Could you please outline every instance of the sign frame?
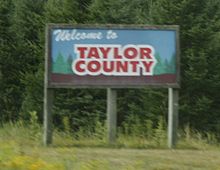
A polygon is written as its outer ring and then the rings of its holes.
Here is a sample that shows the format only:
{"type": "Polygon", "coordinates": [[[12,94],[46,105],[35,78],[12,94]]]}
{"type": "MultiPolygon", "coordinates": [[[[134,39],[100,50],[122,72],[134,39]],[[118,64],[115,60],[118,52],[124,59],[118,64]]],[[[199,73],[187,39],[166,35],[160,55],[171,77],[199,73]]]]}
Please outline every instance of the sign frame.
{"type": "Polygon", "coordinates": [[[180,55],[179,32],[179,25],[117,25],[109,24],[103,25],[97,24],[93,25],[77,24],[47,24],[46,28],[45,54],[46,59],[45,60],[44,90],[44,125],[43,142],[45,146],[46,146],[52,143],[52,130],[53,132],[52,123],[52,110],[54,94],[55,88],[107,88],[107,114],[108,136],[108,140],[110,144],[115,142],[116,138],[117,100],[117,93],[116,89],[121,88],[137,88],[152,87],[167,88],[169,89],[168,102],[168,148],[174,148],[176,144],[177,138],[178,116],[178,101],[179,95],[178,90],[180,87],[180,55]],[[51,48],[52,50],[51,41],[51,30],[54,29],[59,29],[57,28],[64,29],[111,29],[119,29],[144,30],[142,29],[151,30],[168,30],[175,31],[175,64],[176,68],[175,73],[176,79],[175,83],[165,83],[161,84],[157,83],[153,83],[144,85],[124,85],[126,84],[111,86],[113,85],[83,85],[77,86],[70,83],[55,83],[51,82],[51,48]]]}
{"type": "MultiPolygon", "coordinates": [[[[97,24],[93,25],[79,24],[47,24],[46,31],[46,59],[45,70],[46,74],[45,76],[47,77],[45,82],[48,88],[136,88],[153,87],[176,88],[180,88],[180,57],[179,30],[179,26],[177,25],[119,25],[109,24],[103,25],[97,24]],[[122,29],[131,30],[156,30],[175,31],[175,39],[176,61],[176,79],[175,83],[151,83],[139,85],[122,84],[114,85],[73,85],[73,83],[65,83],[67,82],[58,83],[52,82],[51,77],[52,74],[51,69],[52,42],[51,37],[51,31],[54,29],[104,29],[115,30],[113,29],[124,30],[122,29]]],[[[88,76],[86,77],[90,77],[92,76],[88,76]]]]}

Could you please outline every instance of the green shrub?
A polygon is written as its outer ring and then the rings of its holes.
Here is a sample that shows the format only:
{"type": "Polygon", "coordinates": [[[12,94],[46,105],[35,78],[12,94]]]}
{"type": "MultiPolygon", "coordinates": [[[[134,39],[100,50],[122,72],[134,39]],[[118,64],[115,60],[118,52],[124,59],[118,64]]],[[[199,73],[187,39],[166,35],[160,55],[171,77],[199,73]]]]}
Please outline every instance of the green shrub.
{"type": "Polygon", "coordinates": [[[166,129],[164,124],[165,124],[163,119],[164,118],[160,117],[156,128],[154,131],[154,136],[153,134],[155,143],[157,146],[165,146],[167,137],[166,132],[165,128],[166,129]]]}

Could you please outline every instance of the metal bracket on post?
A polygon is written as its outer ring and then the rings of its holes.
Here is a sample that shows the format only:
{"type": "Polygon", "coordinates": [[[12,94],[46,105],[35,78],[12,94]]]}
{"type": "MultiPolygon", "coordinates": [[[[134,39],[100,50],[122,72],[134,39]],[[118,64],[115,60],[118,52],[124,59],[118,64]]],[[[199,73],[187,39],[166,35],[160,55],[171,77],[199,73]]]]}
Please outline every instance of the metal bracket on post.
{"type": "Polygon", "coordinates": [[[43,142],[44,146],[46,146],[52,143],[52,113],[53,97],[53,91],[52,89],[48,89],[46,86],[44,89],[44,125],[43,138],[43,142]]]}
{"type": "Polygon", "coordinates": [[[111,144],[115,143],[116,139],[116,135],[117,119],[117,91],[113,89],[109,88],[107,90],[107,122],[108,138],[108,142],[111,144]]]}
{"type": "Polygon", "coordinates": [[[168,91],[168,146],[170,149],[175,148],[177,140],[177,136],[178,118],[178,89],[169,88],[168,91]]]}

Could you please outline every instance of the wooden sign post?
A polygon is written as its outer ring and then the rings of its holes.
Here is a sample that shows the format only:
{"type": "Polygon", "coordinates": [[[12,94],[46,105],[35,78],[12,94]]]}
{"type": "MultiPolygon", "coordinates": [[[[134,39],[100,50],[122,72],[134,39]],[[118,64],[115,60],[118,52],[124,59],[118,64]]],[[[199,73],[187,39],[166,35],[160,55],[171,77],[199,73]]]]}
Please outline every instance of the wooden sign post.
{"type": "Polygon", "coordinates": [[[177,140],[177,136],[178,118],[178,91],[177,89],[169,88],[168,91],[168,146],[170,149],[175,148],[177,140]]]}
{"type": "Polygon", "coordinates": [[[45,87],[44,90],[44,125],[43,129],[44,127],[43,140],[43,144],[46,146],[52,143],[52,114],[53,98],[54,93],[53,89],[49,89],[45,87]]]}
{"type": "Polygon", "coordinates": [[[117,120],[117,91],[113,89],[109,88],[107,90],[107,126],[108,140],[109,144],[114,144],[116,140],[116,136],[117,120]]]}

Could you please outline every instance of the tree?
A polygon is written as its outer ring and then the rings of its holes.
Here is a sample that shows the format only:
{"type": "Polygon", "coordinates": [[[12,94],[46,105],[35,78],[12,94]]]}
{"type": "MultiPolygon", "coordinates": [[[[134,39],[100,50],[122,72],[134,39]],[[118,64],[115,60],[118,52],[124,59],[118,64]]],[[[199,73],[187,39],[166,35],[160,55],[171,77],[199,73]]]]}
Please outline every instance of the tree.
{"type": "MultiPolygon", "coordinates": [[[[217,76],[213,75],[213,67],[219,66],[220,62],[211,57],[220,55],[217,53],[213,54],[213,48],[209,46],[213,41],[213,35],[216,35],[217,29],[219,26],[220,17],[219,13],[220,9],[220,2],[211,0],[205,1],[184,0],[180,1],[174,0],[169,1],[165,0],[159,0],[155,2],[155,8],[153,17],[156,24],[176,24],[180,25],[181,55],[181,96],[180,101],[181,105],[180,122],[181,125],[188,123],[196,129],[209,130],[213,130],[215,125],[216,121],[220,119],[219,114],[219,108],[214,105],[215,101],[218,101],[218,95],[214,95],[215,91],[216,90],[211,87],[216,86],[217,76]],[[211,119],[212,115],[214,115],[215,119],[211,119]]],[[[214,73],[216,75],[220,73],[214,73]]]]}
{"type": "Polygon", "coordinates": [[[16,72],[14,70],[18,67],[14,66],[14,60],[12,56],[11,52],[13,48],[13,40],[12,42],[13,35],[11,34],[10,27],[12,23],[11,22],[11,17],[12,13],[11,12],[14,8],[13,4],[11,0],[2,0],[0,4],[0,25],[1,23],[0,32],[0,84],[0,117],[1,121],[9,120],[9,119],[13,120],[17,116],[15,114],[18,110],[18,106],[19,104],[15,98],[18,97],[19,91],[19,89],[13,84],[17,82],[17,80],[13,78],[15,78],[15,76],[16,72]]]}
{"type": "Polygon", "coordinates": [[[86,5],[86,0],[82,1],[82,3],[76,0],[48,0],[45,6],[45,10],[46,22],[53,23],[67,23],[71,24],[79,22],[83,22],[83,20],[82,19],[85,14],[82,13],[79,9],[85,10],[83,6],[82,6],[83,4],[86,5]]]}
{"type": "Polygon", "coordinates": [[[73,58],[72,55],[69,55],[67,61],[67,73],[72,74],[73,74],[72,67],[73,58]]]}
{"type": "Polygon", "coordinates": [[[157,61],[157,63],[154,69],[154,74],[157,75],[163,74],[166,73],[166,66],[164,61],[163,61],[158,53],[156,53],[155,57],[157,61]]]}
{"type": "MultiPolygon", "coordinates": [[[[38,106],[35,108],[34,104],[28,103],[31,95],[42,94],[44,90],[35,91],[29,87],[34,88],[35,84],[29,80],[36,78],[36,75],[39,70],[40,66],[42,62],[44,51],[43,53],[42,47],[39,36],[43,29],[44,29],[43,24],[43,19],[42,15],[43,11],[43,8],[45,1],[43,0],[36,1],[32,0],[23,0],[19,1],[13,1],[14,9],[11,18],[12,24],[10,28],[11,33],[13,36],[13,45],[11,49],[11,54],[10,58],[11,58],[13,64],[12,71],[13,73],[11,77],[12,81],[11,86],[14,86],[17,91],[16,97],[14,92],[11,97],[17,105],[16,106],[17,110],[13,112],[15,119],[19,115],[23,116],[30,111],[37,110],[38,106]]],[[[39,115],[42,113],[38,113],[39,115]]]]}
{"type": "Polygon", "coordinates": [[[93,0],[93,1],[89,7],[90,16],[90,20],[95,23],[97,23],[97,22],[101,24],[107,23],[114,24],[151,24],[151,20],[152,0],[143,1],[141,0],[135,0],[131,1],[127,0],[122,1],[114,0],[108,0],[104,1],[100,0],[93,0]]]}
{"type": "MultiPolygon", "coordinates": [[[[219,32],[220,24],[220,1],[208,0],[135,0],[131,1],[127,0],[120,1],[114,0],[40,0],[36,1],[32,0],[1,0],[0,7],[0,35],[0,101],[1,119],[10,120],[14,120],[18,119],[18,113],[25,117],[26,113],[34,110],[38,112],[38,116],[42,119],[44,48],[44,31],[46,23],[90,23],[139,24],[180,25],[181,63],[180,118],[180,125],[183,126],[188,123],[196,129],[205,130],[220,131],[220,115],[219,100],[220,76],[219,72],[220,66],[219,54],[220,48],[220,36],[219,32]]],[[[105,90],[87,90],[89,89],[80,90],[60,89],[56,90],[55,107],[55,122],[58,124],[61,120],[63,114],[68,114],[72,124],[75,129],[88,124],[93,126],[95,121],[98,119],[104,122],[105,118],[105,102],[106,94],[105,90]]],[[[129,120],[129,116],[134,117],[141,121],[145,119],[150,119],[153,121],[157,121],[159,117],[167,112],[167,89],[158,89],[154,90],[150,89],[126,89],[118,90],[119,96],[118,104],[119,116],[118,122],[120,126],[124,120],[129,120]]],[[[158,64],[155,68],[155,74],[159,74],[162,72],[175,73],[175,59],[174,55],[170,60],[162,60],[157,53],[158,64]]],[[[63,73],[71,73],[72,56],[64,56],[68,59],[64,61],[62,57],[58,56],[57,61],[63,62],[66,67],[61,69],[63,73]]]]}
{"type": "Polygon", "coordinates": [[[59,53],[57,57],[55,63],[54,61],[52,67],[52,72],[57,73],[67,73],[67,66],[66,62],[65,62],[63,57],[61,53],[59,53]]]}

